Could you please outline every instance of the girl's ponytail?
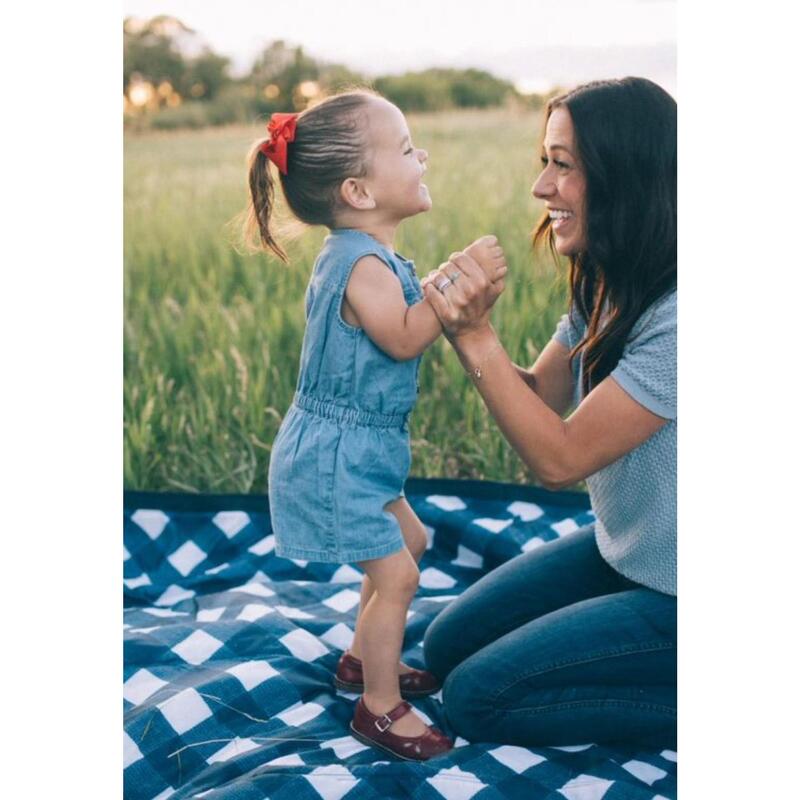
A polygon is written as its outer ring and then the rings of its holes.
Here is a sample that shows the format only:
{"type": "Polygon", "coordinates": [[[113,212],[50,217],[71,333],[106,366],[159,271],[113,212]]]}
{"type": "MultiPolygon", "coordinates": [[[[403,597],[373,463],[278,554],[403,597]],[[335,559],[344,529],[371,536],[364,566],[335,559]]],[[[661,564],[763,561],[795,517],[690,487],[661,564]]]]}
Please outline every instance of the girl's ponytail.
{"type": "Polygon", "coordinates": [[[368,153],[364,134],[366,105],[380,96],[370,90],[358,90],[330,97],[298,114],[273,114],[267,126],[270,137],[255,144],[248,157],[248,176],[251,202],[247,204],[244,232],[245,244],[248,250],[269,250],[286,264],[289,259],[269,229],[274,209],[276,180],[270,173],[270,160],[278,167],[282,189],[289,211],[300,221],[308,225],[323,225],[333,229],[341,203],[339,188],[347,177],[360,177],[367,174],[368,153]]]}
{"type": "Polygon", "coordinates": [[[270,172],[270,161],[263,151],[263,142],[258,142],[254,147],[249,156],[249,186],[251,199],[246,224],[246,237],[250,242],[259,241],[262,247],[269,250],[285,263],[289,263],[287,254],[274,238],[269,227],[274,207],[275,195],[275,185],[270,172]]]}

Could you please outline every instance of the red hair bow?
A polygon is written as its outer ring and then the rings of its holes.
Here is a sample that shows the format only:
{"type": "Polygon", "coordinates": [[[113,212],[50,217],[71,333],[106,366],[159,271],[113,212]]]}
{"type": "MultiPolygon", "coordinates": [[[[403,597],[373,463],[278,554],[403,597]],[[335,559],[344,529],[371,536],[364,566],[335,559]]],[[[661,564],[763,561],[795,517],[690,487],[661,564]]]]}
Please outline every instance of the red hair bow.
{"type": "Polygon", "coordinates": [[[288,143],[294,141],[298,113],[273,113],[267,126],[271,138],[262,144],[260,149],[278,168],[283,175],[287,174],[287,165],[288,143]]]}

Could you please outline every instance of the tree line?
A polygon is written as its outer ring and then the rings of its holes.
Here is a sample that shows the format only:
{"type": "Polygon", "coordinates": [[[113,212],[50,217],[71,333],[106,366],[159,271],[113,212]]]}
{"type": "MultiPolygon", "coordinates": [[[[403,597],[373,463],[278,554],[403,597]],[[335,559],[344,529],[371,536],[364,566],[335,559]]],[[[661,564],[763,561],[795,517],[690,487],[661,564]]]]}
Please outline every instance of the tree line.
{"type": "Polygon", "coordinates": [[[484,108],[512,103],[539,107],[544,99],[538,95],[521,95],[510,82],[478,69],[432,69],[369,79],[344,65],[322,61],[307,54],[301,46],[292,46],[281,40],[271,41],[256,58],[246,75],[234,78],[230,73],[230,59],[214,52],[207,46],[197,51],[196,33],[175,17],[162,15],[147,20],[125,19],[123,25],[123,46],[124,114],[126,124],[134,127],[175,128],[250,122],[276,111],[301,110],[321,96],[355,86],[370,86],[406,111],[430,111],[470,107],[484,108]]]}

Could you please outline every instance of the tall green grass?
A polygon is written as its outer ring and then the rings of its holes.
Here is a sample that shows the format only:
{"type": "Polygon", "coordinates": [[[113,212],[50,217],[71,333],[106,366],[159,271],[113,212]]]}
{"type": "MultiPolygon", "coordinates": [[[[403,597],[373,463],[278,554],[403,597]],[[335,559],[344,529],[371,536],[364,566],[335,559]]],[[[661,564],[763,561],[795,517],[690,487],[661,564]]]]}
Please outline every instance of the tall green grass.
{"type": "MultiPolygon", "coordinates": [[[[265,492],[271,443],[294,392],[304,326],[303,302],[306,283],[325,231],[311,228],[287,244],[292,264],[287,267],[269,256],[238,254],[231,222],[246,202],[245,156],[260,127],[235,128],[128,136],[125,143],[124,222],[124,481],[127,488],[208,492],[265,492]]],[[[529,195],[539,148],[540,117],[508,110],[412,116],[408,119],[417,145],[430,151],[427,181],[434,201],[433,211],[404,222],[395,243],[397,251],[414,260],[420,277],[478,236],[492,231],[501,239],[509,265],[507,288],[495,307],[493,320],[512,359],[529,366],[550,337],[566,303],[566,281],[547,253],[532,254],[529,233],[541,207],[529,195]]],[[[500,434],[447,342],[442,337],[424,354],[420,374],[421,393],[411,423],[413,475],[479,478],[532,483],[531,475],[500,434]]]]}

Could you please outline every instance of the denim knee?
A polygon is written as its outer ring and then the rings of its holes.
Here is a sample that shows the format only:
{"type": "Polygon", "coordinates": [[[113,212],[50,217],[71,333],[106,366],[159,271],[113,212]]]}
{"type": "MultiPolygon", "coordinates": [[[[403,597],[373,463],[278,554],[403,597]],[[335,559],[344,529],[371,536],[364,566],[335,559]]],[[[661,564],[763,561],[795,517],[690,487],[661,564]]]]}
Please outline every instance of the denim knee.
{"type": "Polygon", "coordinates": [[[423,650],[426,669],[432,672],[441,682],[446,678],[448,670],[447,658],[448,646],[446,636],[442,635],[442,627],[439,623],[441,616],[441,612],[431,623],[426,630],[423,641],[423,650]]]}
{"type": "Polygon", "coordinates": [[[479,688],[470,680],[469,669],[464,669],[462,665],[453,670],[444,682],[442,693],[442,699],[446,716],[454,730],[465,739],[471,742],[480,741],[485,737],[487,722],[491,712],[490,706],[482,695],[479,688]]]}

